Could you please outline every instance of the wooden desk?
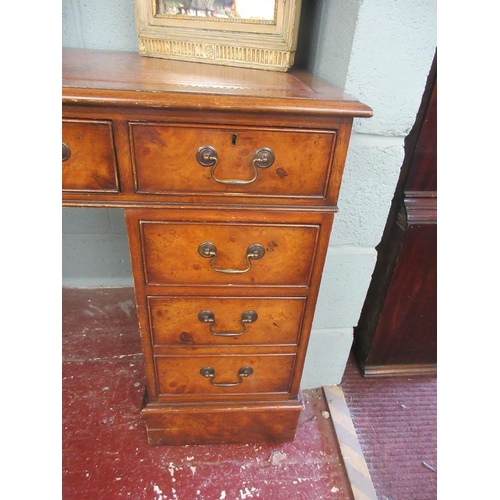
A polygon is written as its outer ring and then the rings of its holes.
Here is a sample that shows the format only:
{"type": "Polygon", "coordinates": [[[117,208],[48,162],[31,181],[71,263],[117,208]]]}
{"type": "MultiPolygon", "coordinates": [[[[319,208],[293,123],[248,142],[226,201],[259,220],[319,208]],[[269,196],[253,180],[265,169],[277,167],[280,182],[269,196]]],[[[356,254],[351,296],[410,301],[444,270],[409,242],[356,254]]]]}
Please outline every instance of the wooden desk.
{"type": "Polygon", "coordinates": [[[282,73],[146,58],[133,53],[63,49],[63,206],[122,207],[125,211],[147,383],[143,409],[149,444],[239,443],[293,440],[302,404],[299,387],[327,248],[337,202],[353,117],[371,117],[371,109],[302,70],[282,73]]]}

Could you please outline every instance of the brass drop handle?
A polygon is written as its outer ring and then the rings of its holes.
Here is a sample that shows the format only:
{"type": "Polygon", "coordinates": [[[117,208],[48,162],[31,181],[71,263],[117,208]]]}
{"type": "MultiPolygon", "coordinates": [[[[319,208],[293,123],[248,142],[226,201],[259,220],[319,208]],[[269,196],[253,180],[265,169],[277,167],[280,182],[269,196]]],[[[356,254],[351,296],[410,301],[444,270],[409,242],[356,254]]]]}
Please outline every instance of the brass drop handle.
{"type": "Polygon", "coordinates": [[[64,142],[62,142],[62,162],[68,161],[71,155],[71,150],[69,146],[64,142]]]}
{"type": "Polygon", "coordinates": [[[265,250],[263,246],[259,244],[252,244],[247,249],[246,257],[248,265],[245,269],[220,269],[215,267],[214,264],[217,257],[217,248],[213,243],[209,242],[199,244],[198,251],[201,256],[205,258],[211,258],[210,267],[216,272],[228,274],[242,274],[248,272],[251,268],[251,264],[250,260],[257,260],[262,258],[265,254],[265,250]]]}
{"type": "Polygon", "coordinates": [[[264,147],[257,150],[254,155],[252,160],[253,176],[250,180],[232,179],[221,179],[215,176],[215,172],[218,162],[218,152],[211,146],[201,146],[196,153],[196,158],[200,165],[207,167],[211,167],[211,176],[213,180],[219,183],[229,185],[245,185],[250,184],[256,181],[258,177],[258,172],[257,167],[262,168],[268,168],[274,163],[275,157],[274,153],[270,148],[264,147]]]}
{"type": "Polygon", "coordinates": [[[200,370],[200,374],[204,377],[210,379],[210,383],[214,386],[221,387],[231,387],[240,385],[243,381],[243,378],[249,377],[253,373],[253,369],[248,366],[244,366],[239,369],[238,374],[238,382],[215,382],[215,369],[209,366],[205,366],[200,370]]]}
{"type": "Polygon", "coordinates": [[[232,337],[241,336],[246,330],[246,324],[255,322],[259,318],[256,312],[251,310],[243,312],[241,316],[242,329],[237,332],[218,332],[214,331],[215,320],[215,316],[213,312],[208,310],[204,310],[206,311],[202,311],[198,314],[198,318],[200,322],[209,324],[209,330],[213,335],[223,337],[232,337]]]}

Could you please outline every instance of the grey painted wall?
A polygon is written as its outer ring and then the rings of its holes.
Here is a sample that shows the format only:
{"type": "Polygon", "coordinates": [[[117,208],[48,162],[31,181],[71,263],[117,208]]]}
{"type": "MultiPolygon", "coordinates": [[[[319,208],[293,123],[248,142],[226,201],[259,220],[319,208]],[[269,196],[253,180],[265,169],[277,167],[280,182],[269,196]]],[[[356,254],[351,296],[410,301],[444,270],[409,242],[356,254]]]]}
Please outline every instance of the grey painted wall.
{"type": "MultiPolygon", "coordinates": [[[[302,384],[304,388],[340,383],[352,342],[353,328],[357,324],[376,259],[376,247],[381,237],[404,155],[404,139],[413,125],[436,47],[436,0],[304,0],[296,63],[344,90],[374,108],[374,117],[368,120],[356,119],[339,200],[340,211],[336,218],[328,253],[302,384]]],[[[67,209],[63,210],[63,285],[79,287],[132,285],[131,273],[123,211],[114,209],[67,209]]],[[[133,0],[63,0],[63,46],[72,47],[137,51],[133,0]]]]}

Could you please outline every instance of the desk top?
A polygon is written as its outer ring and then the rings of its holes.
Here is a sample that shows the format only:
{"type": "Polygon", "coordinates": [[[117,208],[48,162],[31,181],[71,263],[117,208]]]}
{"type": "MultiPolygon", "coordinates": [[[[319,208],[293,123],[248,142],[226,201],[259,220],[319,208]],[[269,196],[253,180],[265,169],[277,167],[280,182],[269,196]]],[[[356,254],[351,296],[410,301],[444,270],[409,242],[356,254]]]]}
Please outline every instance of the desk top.
{"type": "Polygon", "coordinates": [[[373,112],[370,108],[333,86],[303,70],[293,69],[287,73],[185,62],[141,56],[133,52],[74,49],[65,48],[62,52],[63,103],[99,103],[108,105],[145,106],[168,108],[247,111],[272,110],[276,112],[308,113],[357,117],[371,117],[373,112]]]}

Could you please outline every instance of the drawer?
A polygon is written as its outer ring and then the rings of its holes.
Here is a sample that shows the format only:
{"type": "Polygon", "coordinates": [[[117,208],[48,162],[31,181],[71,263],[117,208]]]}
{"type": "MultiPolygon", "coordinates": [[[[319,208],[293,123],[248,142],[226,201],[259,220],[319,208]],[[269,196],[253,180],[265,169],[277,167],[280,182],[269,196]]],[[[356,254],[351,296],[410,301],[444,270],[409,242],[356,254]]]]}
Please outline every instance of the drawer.
{"type": "Polygon", "coordinates": [[[159,346],[237,345],[276,344],[297,345],[306,300],[302,297],[292,298],[261,297],[257,298],[196,297],[148,297],[148,301],[151,324],[153,345],[159,346]]]}
{"type": "Polygon", "coordinates": [[[62,125],[63,156],[62,167],[62,179],[63,191],[119,192],[118,174],[114,148],[112,122],[105,121],[63,120],[62,125]]]}
{"type": "Polygon", "coordinates": [[[232,194],[291,198],[300,197],[324,198],[329,178],[336,135],[331,131],[311,131],[257,128],[223,128],[134,123],[130,127],[136,187],[138,193],[201,194],[232,194]],[[199,150],[200,160],[196,159],[199,150]]]}
{"type": "Polygon", "coordinates": [[[159,356],[155,357],[159,396],[195,396],[235,394],[260,394],[269,393],[276,394],[289,392],[295,358],[294,354],[267,354],[262,355],[254,354],[243,354],[227,356],[159,356]]]}
{"type": "Polygon", "coordinates": [[[320,225],[253,224],[219,223],[190,223],[159,221],[141,221],[141,236],[146,284],[153,285],[262,285],[287,286],[309,286],[320,225]]]}

